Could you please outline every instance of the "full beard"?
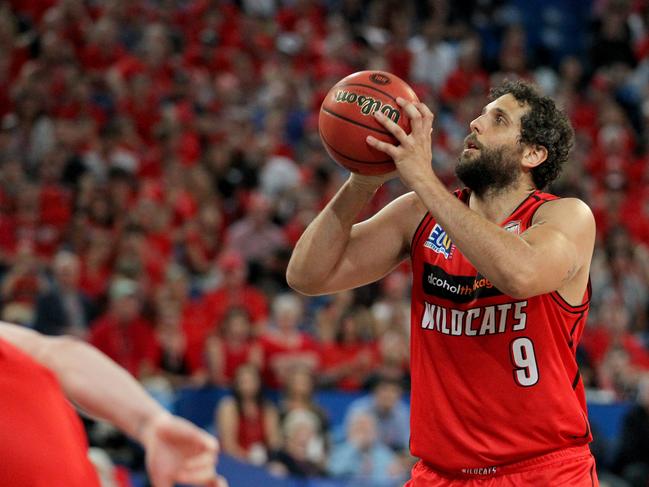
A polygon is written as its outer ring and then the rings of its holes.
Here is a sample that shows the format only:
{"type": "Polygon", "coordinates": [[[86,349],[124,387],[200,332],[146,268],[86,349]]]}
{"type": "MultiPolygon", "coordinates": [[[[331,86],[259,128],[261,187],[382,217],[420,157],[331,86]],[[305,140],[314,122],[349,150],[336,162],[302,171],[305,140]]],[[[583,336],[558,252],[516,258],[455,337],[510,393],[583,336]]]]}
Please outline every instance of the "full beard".
{"type": "Polygon", "coordinates": [[[519,176],[519,167],[520,150],[504,146],[493,148],[487,148],[480,145],[479,154],[474,156],[461,154],[455,170],[456,175],[464,185],[479,197],[489,194],[496,194],[513,185],[519,176]]]}

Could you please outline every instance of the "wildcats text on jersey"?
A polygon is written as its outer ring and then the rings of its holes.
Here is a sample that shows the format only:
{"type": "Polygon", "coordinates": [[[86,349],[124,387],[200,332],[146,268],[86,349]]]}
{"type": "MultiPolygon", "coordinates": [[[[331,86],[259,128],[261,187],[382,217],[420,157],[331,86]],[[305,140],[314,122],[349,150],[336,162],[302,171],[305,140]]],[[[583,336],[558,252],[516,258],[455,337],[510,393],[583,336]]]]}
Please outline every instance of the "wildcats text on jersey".
{"type": "Polygon", "coordinates": [[[520,301],[516,302],[459,310],[425,302],[424,313],[421,320],[421,329],[433,330],[446,335],[459,336],[481,336],[506,333],[508,330],[517,332],[526,329],[527,316],[526,309],[528,301],[520,301]]]}

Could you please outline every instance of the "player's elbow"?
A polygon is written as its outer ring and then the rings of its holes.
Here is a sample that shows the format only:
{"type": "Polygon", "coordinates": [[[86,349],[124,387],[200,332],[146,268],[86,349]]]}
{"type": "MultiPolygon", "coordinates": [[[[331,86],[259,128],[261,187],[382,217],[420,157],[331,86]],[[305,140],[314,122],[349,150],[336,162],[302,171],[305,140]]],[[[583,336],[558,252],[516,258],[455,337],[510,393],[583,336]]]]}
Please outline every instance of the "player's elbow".
{"type": "Polygon", "coordinates": [[[321,290],[317,287],[317,280],[308,278],[310,277],[296,271],[289,266],[286,273],[287,284],[295,291],[306,296],[314,296],[322,294],[321,290]]]}
{"type": "Polygon", "coordinates": [[[535,295],[538,294],[534,289],[535,283],[531,273],[527,272],[520,272],[515,275],[506,277],[505,282],[501,289],[502,292],[515,299],[526,299],[535,295]]]}

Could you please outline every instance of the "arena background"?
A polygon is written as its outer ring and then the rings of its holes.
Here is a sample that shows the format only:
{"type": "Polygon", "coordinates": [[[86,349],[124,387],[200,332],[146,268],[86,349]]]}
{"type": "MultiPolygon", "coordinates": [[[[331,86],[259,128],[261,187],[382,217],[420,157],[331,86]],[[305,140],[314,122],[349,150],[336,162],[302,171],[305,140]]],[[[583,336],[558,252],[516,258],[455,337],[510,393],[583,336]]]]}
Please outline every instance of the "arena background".
{"type": "MultiPolygon", "coordinates": [[[[283,277],[291,249],[304,228],[347,176],[324,152],[317,133],[317,113],[324,94],[339,78],[362,69],[384,69],[406,79],[436,114],[433,163],[438,176],[454,188],[453,167],[471,119],[481,111],[490,85],[506,78],[532,80],[563,105],[576,129],[576,145],[562,177],[551,189],[559,195],[576,195],[591,205],[597,220],[597,245],[592,267],[593,302],[579,356],[588,399],[602,486],[646,486],[649,469],[649,163],[649,1],[616,0],[236,1],[17,0],[0,2],[0,292],[2,318],[51,334],[72,333],[98,346],[134,374],[169,408],[220,435],[215,407],[229,394],[236,367],[247,360],[259,364],[277,438],[272,447],[227,448],[219,467],[235,486],[400,485],[412,461],[405,452],[403,407],[407,414],[408,270],[406,264],[378,284],[328,298],[306,299],[291,293],[283,277]],[[376,416],[371,393],[383,394],[389,412],[376,416]],[[367,449],[348,465],[342,465],[360,443],[367,449]],[[297,396],[314,382],[314,403],[297,396]],[[403,406],[392,402],[394,390],[403,397],[403,406]],[[286,381],[296,395],[287,398],[286,381]]],[[[86,419],[93,455],[109,486],[146,486],[140,449],[108,427],[86,419]]],[[[381,188],[367,215],[405,190],[397,180],[381,188]]]]}

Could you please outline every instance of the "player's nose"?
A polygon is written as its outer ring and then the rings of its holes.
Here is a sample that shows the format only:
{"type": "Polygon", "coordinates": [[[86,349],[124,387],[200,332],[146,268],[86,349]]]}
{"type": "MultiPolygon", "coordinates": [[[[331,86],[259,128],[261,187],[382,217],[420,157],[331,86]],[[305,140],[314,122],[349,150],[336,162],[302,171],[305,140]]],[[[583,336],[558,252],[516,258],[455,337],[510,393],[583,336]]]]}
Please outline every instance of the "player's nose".
{"type": "Polygon", "coordinates": [[[470,122],[470,127],[471,131],[477,134],[481,134],[483,129],[481,121],[481,115],[470,122]]]}

